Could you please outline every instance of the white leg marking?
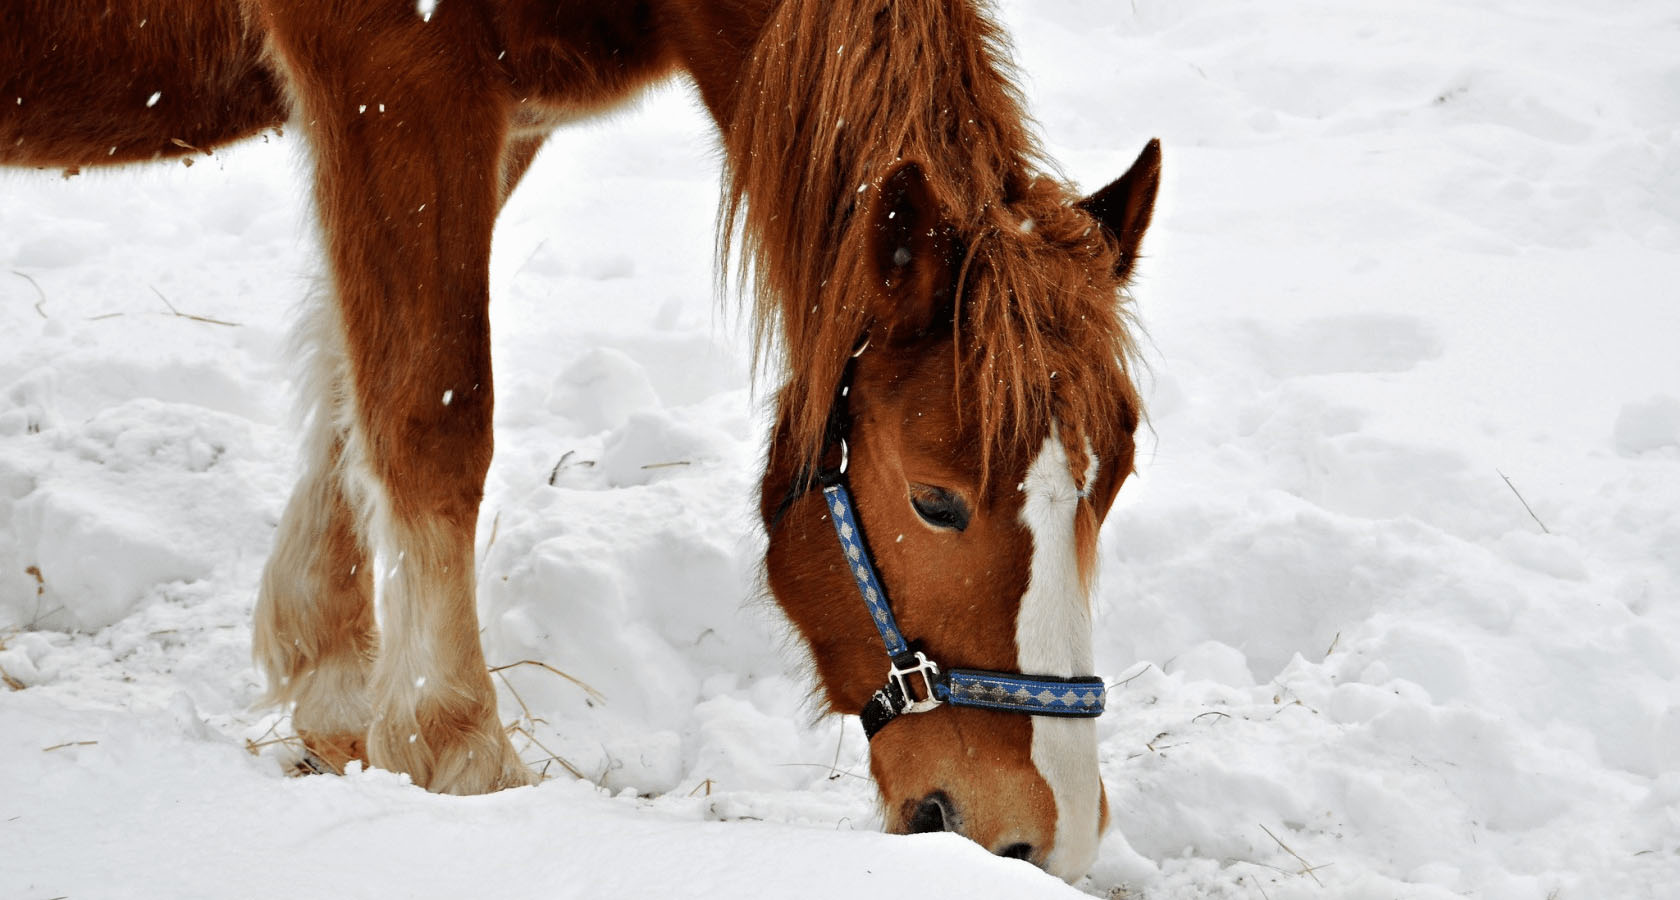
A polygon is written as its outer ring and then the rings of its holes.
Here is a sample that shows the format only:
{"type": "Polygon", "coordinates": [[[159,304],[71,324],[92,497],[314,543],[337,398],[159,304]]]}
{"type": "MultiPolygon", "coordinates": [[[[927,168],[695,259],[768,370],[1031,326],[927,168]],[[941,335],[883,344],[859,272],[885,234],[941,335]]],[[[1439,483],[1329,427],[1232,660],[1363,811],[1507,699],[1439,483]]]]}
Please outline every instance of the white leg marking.
{"type": "MultiPolygon", "coordinates": [[[[1081,495],[1055,425],[1029,468],[1022,489],[1026,495],[1020,516],[1034,538],[1029,583],[1017,617],[1016,643],[1022,672],[1069,677],[1092,672],[1092,643],[1089,598],[1080,575],[1075,537],[1075,520],[1081,495]]],[[[1057,813],[1055,839],[1044,862],[1048,871],[1070,881],[1084,875],[1096,858],[1101,794],[1093,720],[1033,717],[1032,761],[1053,791],[1057,813]]],[[[1087,474],[1087,484],[1097,465],[1093,455],[1087,474]]]]}
{"type": "Polygon", "coordinates": [[[321,612],[319,596],[329,578],[326,537],[335,494],[344,476],[341,459],[335,468],[331,449],[351,425],[346,410],[349,373],[341,325],[335,305],[329,297],[315,296],[290,339],[299,396],[294,418],[307,435],[300,453],[304,469],[283,516],[273,553],[264,570],[253,638],[253,653],[272,677],[292,667],[299,652],[316,658],[318,667],[302,672],[291,682],[270,683],[265,701],[295,701],[294,725],[297,729],[327,733],[359,733],[365,731],[371,716],[367,685],[368,669],[357,660],[339,654],[323,658],[317,635],[332,630],[337,623],[323,620],[342,611],[321,612]],[[307,651],[298,647],[299,641],[308,641],[307,651]]]}

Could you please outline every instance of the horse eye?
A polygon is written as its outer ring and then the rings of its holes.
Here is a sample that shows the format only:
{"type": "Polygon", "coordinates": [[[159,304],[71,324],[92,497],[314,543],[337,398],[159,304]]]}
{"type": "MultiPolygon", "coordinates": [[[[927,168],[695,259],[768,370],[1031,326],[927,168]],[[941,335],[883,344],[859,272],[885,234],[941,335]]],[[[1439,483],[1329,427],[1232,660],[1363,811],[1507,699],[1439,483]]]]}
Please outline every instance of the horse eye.
{"type": "Polygon", "coordinates": [[[924,485],[912,485],[910,498],[912,506],[919,517],[928,524],[937,528],[963,531],[969,523],[970,513],[966,505],[959,495],[947,489],[924,485]]]}

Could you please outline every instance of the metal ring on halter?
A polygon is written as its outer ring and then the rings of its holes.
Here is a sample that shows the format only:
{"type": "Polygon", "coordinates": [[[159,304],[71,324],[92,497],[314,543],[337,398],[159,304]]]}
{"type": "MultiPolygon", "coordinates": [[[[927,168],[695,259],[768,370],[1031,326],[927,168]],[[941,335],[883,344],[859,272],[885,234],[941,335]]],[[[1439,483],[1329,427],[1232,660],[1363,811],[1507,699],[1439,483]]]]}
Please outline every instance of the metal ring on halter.
{"type": "Polygon", "coordinates": [[[901,656],[890,664],[889,681],[896,685],[906,702],[901,713],[919,713],[929,711],[944,702],[941,689],[944,685],[940,678],[940,667],[920,651],[913,651],[913,661],[907,667],[900,665],[901,656]],[[926,697],[916,700],[908,678],[920,674],[926,697]]]}

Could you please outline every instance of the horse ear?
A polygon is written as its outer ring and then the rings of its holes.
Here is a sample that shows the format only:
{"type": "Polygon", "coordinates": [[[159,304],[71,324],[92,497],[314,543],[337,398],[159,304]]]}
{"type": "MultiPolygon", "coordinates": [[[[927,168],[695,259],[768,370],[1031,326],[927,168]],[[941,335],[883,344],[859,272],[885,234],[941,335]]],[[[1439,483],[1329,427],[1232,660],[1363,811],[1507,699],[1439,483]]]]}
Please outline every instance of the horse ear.
{"type": "Polygon", "coordinates": [[[955,231],[945,220],[920,166],[914,161],[901,162],[883,178],[871,211],[871,256],[881,287],[874,316],[877,326],[884,326],[887,340],[921,336],[937,325],[950,323],[955,272],[955,231]]]}
{"type": "Polygon", "coordinates": [[[1159,139],[1151,139],[1128,171],[1117,180],[1081,201],[1078,205],[1093,216],[1119,243],[1121,254],[1115,274],[1123,281],[1129,278],[1138,256],[1138,248],[1150,223],[1161,176],[1161,153],[1159,139]]]}

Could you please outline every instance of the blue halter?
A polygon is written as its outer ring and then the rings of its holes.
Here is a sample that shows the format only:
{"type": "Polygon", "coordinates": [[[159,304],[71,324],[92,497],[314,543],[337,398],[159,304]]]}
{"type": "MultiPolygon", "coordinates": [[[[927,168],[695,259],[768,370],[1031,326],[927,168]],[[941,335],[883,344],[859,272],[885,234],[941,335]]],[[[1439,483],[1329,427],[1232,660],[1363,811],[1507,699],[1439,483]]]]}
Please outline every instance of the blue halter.
{"type": "Polygon", "coordinates": [[[886,684],[874,693],[859,714],[869,739],[901,714],[926,712],[944,703],[959,707],[970,707],[1041,716],[1092,718],[1103,714],[1107,688],[1102,679],[1093,675],[1069,678],[957,668],[944,669],[907,641],[898,627],[883,586],[875,570],[847,484],[848,449],[845,436],[849,422],[846,409],[855,360],[867,346],[866,338],[845,367],[827,427],[829,445],[839,445],[839,467],[798,475],[772,520],[771,528],[798,495],[813,484],[821,484],[825,502],[846,562],[891,660],[886,684]]]}
{"type": "Polygon", "coordinates": [[[891,660],[887,683],[872,696],[860,714],[867,737],[871,738],[900,714],[927,712],[943,703],[1034,715],[1064,717],[1097,717],[1103,713],[1107,689],[1101,678],[1091,676],[1068,678],[955,668],[946,670],[910,645],[900,632],[868,551],[842,471],[841,478],[823,488],[824,498],[846,561],[891,660]]]}

